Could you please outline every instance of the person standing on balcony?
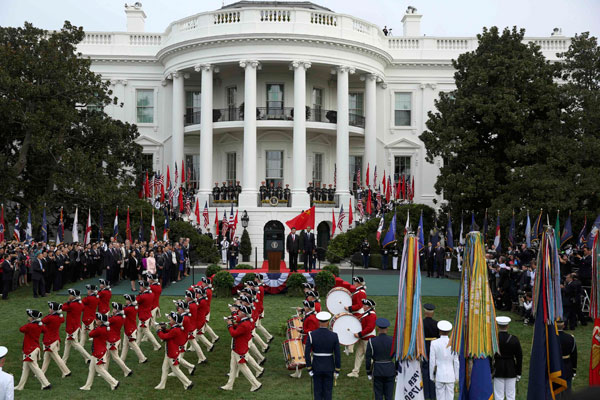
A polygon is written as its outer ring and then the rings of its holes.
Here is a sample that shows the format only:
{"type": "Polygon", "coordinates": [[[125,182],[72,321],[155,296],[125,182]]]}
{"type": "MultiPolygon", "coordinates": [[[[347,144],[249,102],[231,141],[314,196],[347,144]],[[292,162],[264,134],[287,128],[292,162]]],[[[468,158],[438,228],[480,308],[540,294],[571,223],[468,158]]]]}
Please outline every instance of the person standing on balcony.
{"type": "Polygon", "coordinates": [[[218,182],[215,182],[215,185],[212,190],[213,197],[213,201],[218,201],[219,199],[220,192],[220,188],[218,186],[218,182]]]}

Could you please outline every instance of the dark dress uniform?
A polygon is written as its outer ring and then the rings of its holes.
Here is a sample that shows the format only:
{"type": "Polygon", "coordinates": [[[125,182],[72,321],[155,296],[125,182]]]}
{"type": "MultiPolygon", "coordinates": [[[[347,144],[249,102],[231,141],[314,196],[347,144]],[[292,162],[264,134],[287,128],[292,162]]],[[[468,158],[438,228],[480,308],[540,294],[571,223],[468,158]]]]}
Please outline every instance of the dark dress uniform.
{"type": "Polygon", "coordinates": [[[569,398],[571,394],[572,381],[573,377],[576,373],[577,363],[577,349],[575,337],[561,330],[559,332],[559,338],[562,356],[562,372],[561,377],[567,381],[567,390],[560,394],[557,398],[569,398]]]}
{"type": "Polygon", "coordinates": [[[291,191],[288,184],[286,184],[286,188],[283,191],[283,198],[285,201],[289,201],[290,197],[291,191]]]}
{"type": "Polygon", "coordinates": [[[266,184],[265,186],[263,181],[263,183],[259,189],[260,197],[261,201],[266,200],[267,196],[267,189],[266,184]]]}
{"type": "Polygon", "coordinates": [[[12,285],[12,281],[14,273],[14,267],[12,262],[13,260],[8,258],[3,261],[0,269],[2,269],[2,278],[3,282],[2,291],[2,299],[4,300],[8,299],[8,294],[11,289],[12,285]]]}
{"type": "Polygon", "coordinates": [[[217,183],[215,183],[215,185],[212,190],[213,198],[214,201],[218,201],[220,198],[220,188],[219,188],[217,183]]]}
{"type": "Polygon", "coordinates": [[[422,376],[424,392],[424,398],[435,400],[436,398],[435,383],[430,380],[429,369],[429,358],[431,342],[440,337],[437,323],[439,322],[430,317],[426,317],[423,319],[425,342],[425,347],[427,359],[422,361],[421,366],[422,372],[423,370],[422,376]]]}
{"type": "Polygon", "coordinates": [[[499,353],[494,354],[492,371],[494,380],[499,379],[506,379],[515,378],[522,375],[522,350],[519,340],[516,336],[512,335],[505,331],[500,331],[498,334],[498,339],[499,353]]]}
{"type": "Polygon", "coordinates": [[[306,341],[305,348],[306,367],[309,372],[313,374],[314,390],[314,400],[332,400],[333,378],[334,372],[338,375],[341,368],[340,347],[338,337],[336,333],[330,331],[326,328],[319,328],[309,333],[306,341]]]}
{"type": "Polygon", "coordinates": [[[314,199],[314,189],[311,182],[309,185],[307,189],[307,193],[309,194],[311,205],[314,199]]]}
{"type": "Polygon", "coordinates": [[[368,340],[366,354],[366,370],[368,375],[373,377],[373,383],[375,400],[392,400],[394,397],[394,386],[397,367],[391,355],[393,343],[393,338],[383,333],[368,340]]]}

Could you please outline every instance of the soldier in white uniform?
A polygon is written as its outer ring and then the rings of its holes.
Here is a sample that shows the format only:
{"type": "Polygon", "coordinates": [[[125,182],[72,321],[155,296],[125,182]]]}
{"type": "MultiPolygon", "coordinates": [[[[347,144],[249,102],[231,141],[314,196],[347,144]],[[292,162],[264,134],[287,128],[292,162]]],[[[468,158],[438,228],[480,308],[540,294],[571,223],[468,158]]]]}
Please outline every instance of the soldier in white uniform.
{"type": "Polygon", "coordinates": [[[451,348],[447,346],[449,341],[448,334],[452,329],[452,325],[449,321],[441,320],[437,325],[440,334],[440,338],[432,341],[430,349],[429,370],[431,381],[435,382],[436,394],[437,400],[452,400],[454,397],[454,387],[459,378],[459,361],[457,353],[452,353],[451,348]]]}
{"type": "Polygon", "coordinates": [[[228,242],[227,237],[224,237],[220,244],[221,244],[221,249],[222,259],[223,265],[224,263],[227,267],[227,257],[229,245],[229,240],[228,242]]]}
{"type": "Polygon", "coordinates": [[[7,373],[2,370],[5,362],[5,358],[8,352],[7,348],[3,346],[0,346],[0,400],[14,400],[14,380],[13,375],[7,373]]]}

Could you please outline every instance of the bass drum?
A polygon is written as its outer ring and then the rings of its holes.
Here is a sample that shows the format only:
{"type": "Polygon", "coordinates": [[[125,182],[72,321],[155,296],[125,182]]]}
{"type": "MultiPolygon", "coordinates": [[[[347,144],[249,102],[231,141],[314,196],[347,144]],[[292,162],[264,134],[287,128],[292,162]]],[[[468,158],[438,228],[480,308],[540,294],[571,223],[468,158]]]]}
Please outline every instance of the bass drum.
{"type": "Polygon", "coordinates": [[[327,295],[326,302],[327,309],[334,315],[347,312],[345,308],[352,305],[352,295],[350,291],[345,288],[341,287],[336,287],[331,289],[327,295]]]}
{"type": "Polygon", "coordinates": [[[359,333],[363,330],[359,319],[352,314],[346,312],[335,315],[330,322],[330,329],[338,335],[339,343],[346,346],[355,344],[359,339],[354,336],[355,333],[359,333]]]}

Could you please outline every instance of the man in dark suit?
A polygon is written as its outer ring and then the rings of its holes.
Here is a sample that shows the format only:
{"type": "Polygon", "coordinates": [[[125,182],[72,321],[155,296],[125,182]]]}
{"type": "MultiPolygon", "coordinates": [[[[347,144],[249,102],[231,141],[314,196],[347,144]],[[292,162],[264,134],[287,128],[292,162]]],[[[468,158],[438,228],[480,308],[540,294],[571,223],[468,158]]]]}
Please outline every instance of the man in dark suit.
{"type": "Polygon", "coordinates": [[[47,251],[44,247],[37,256],[36,260],[33,261],[32,266],[32,270],[33,292],[34,298],[37,298],[38,296],[45,297],[45,287],[44,280],[45,266],[43,260],[47,255],[47,251]]]}
{"type": "Polygon", "coordinates": [[[435,248],[435,262],[437,277],[439,278],[444,277],[445,259],[445,251],[440,242],[438,241],[435,248]]]}
{"type": "Polygon", "coordinates": [[[114,273],[113,270],[116,265],[115,258],[115,254],[112,243],[109,243],[108,248],[104,255],[104,265],[106,270],[106,274],[105,279],[113,284],[114,283],[113,278],[114,273]]]}
{"type": "Polygon", "coordinates": [[[386,334],[391,323],[385,318],[377,318],[376,325],[378,329],[378,335],[368,340],[366,352],[366,369],[368,378],[373,380],[373,387],[375,400],[392,400],[394,397],[394,386],[397,368],[397,365],[393,358],[391,353],[394,339],[386,334]]]}
{"type": "Polygon", "coordinates": [[[314,393],[313,398],[316,400],[331,400],[334,380],[338,378],[341,367],[340,348],[338,335],[328,329],[329,320],[331,319],[331,314],[327,312],[319,312],[316,317],[319,321],[320,328],[309,333],[305,345],[305,350],[306,366],[310,376],[313,378],[314,393]]]}
{"type": "Polygon", "coordinates": [[[498,325],[498,344],[499,352],[494,355],[493,362],[493,373],[494,399],[514,399],[516,395],[516,383],[520,380],[522,372],[522,351],[519,339],[515,336],[508,333],[508,326],[511,320],[508,316],[499,316],[495,318],[498,325]]]}
{"type": "Polygon", "coordinates": [[[434,261],[435,251],[433,247],[431,242],[428,242],[428,244],[424,251],[424,254],[427,272],[427,276],[429,277],[433,277],[434,273],[433,267],[434,265],[434,261]]]}
{"type": "Polygon", "coordinates": [[[291,232],[288,236],[286,242],[286,247],[289,254],[290,269],[293,273],[297,271],[297,264],[299,245],[299,238],[296,234],[296,228],[292,226],[291,232]]]}
{"type": "Polygon", "coordinates": [[[11,290],[14,273],[15,269],[14,262],[15,256],[14,252],[10,251],[4,257],[4,261],[3,261],[0,269],[2,269],[2,278],[3,282],[2,291],[2,299],[7,301],[9,291],[11,290]]]}
{"type": "Polygon", "coordinates": [[[424,399],[429,399],[436,400],[435,382],[431,381],[429,373],[429,356],[431,344],[432,341],[440,337],[439,330],[437,326],[438,321],[433,318],[434,314],[435,306],[428,303],[423,305],[425,317],[423,319],[425,342],[425,347],[427,358],[421,362],[421,370],[426,372],[422,374],[423,381],[424,399]]]}
{"type": "Polygon", "coordinates": [[[305,235],[304,236],[304,243],[305,261],[305,265],[304,267],[306,272],[311,272],[313,264],[315,257],[316,250],[315,237],[314,233],[312,233],[310,226],[307,226],[305,235]]]}

